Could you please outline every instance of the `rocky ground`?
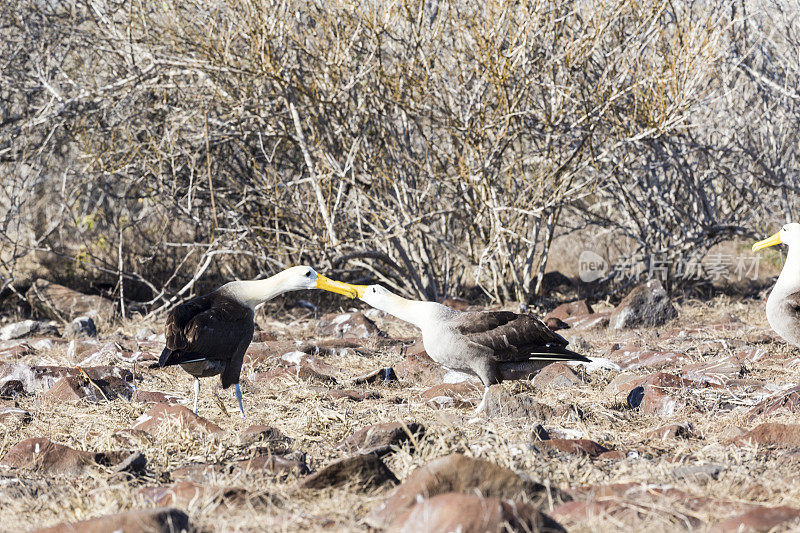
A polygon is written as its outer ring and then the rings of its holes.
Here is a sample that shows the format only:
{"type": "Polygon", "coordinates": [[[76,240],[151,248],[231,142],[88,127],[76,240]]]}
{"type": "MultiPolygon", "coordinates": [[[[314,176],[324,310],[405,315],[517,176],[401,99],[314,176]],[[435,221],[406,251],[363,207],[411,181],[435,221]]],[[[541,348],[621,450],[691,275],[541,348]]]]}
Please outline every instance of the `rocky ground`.
{"type": "Polygon", "coordinates": [[[483,391],[474,381],[444,371],[427,358],[413,328],[372,310],[325,315],[317,319],[307,310],[282,311],[263,322],[244,364],[243,387],[247,418],[241,419],[231,390],[220,390],[218,378],[204,379],[198,416],[191,413],[192,379],[179,368],[151,369],[164,343],[159,323],[100,324],[98,337],[85,320],[65,328],[62,322],[13,324],[0,330],[0,379],[0,530],[17,532],[90,519],[98,530],[191,528],[210,531],[397,530],[497,530],[504,522],[516,530],[779,531],[800,528],[800,388],[797,383],[800,354],[771,334],[760,302],[725,299],[677,304],[677,315],[648,287],[627,300],[627,310],[580,302],[560,308],[548,318],[578,351],[601,359],[588,366],[551,365],[530,382],[507,382],[490,390],[486,416],[472,417],[483,391]],[[665,323],[657,327],[640,327],[643,309],[665,323]]]}

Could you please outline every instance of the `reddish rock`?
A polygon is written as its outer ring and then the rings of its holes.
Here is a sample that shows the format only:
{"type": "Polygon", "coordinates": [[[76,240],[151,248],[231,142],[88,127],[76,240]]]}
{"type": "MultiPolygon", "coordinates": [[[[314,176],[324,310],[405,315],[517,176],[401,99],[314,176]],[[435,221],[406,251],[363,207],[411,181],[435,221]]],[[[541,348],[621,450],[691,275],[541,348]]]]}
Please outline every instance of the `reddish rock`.
{"type": "Polygon", "coordinates": [[[688,438],[691,436],[691,432],[687,426],[679,424],[669,424],[655,429],[647,433],[648,438],[659,440],[665,440],[679,438],[688,438]]]}
{"type": "Polygon", "coordinates": [[[749,420],[753,420],[757,418],[769,415],[781,411],[785,411],[793,413],[798,412],[800,405],[800,385],[778,393],[765,399],[752,408],[748,413],[749,420]]]}
{"type": "Polygon", "coordinates": [[[570,328],[569,324],[560,319],[553,317],[551,317],[544,320],[545,324],[550,330],[555,331],[566,329],[570,328]]]}
{"type": "Polygon", "coordinates": [[[147,391],[136,389],[130,397],[130,402],[156,404],[177,405],[181,399],[179,397],[155,391],[147,391]]]}
{"type": "Polygon", "coordinates": [[[772,446],[787,449],[793,449],[800,448],[800,425],[794,424],[768,423],[763,423],[750,431],[734,439],[731,443],[739,445],[749,445],[772,446]]]}
{"type": "Polygon", "coordinates": [[[794,530],[800,527],[800,509],[784,506],[779,507],[758,507],[742,514],[722,521],[709,530],[713,533],[763,532],[771,531],[777,528],[783,530],[792,526],[794,530]]]}
{"type": "Polygon", "coordinates": [[[555,410],[548,405],[537,402],[530,397],[525,395],[512,395],[501,385],[493,385],[489,389],[485,397],[486,401],[485,406],[487,416],[492,417],[525,418],[542,421],[547,420],[555,414],[555,410]]]}
{"type": "Polygon", "coordinates": [[[171,508],[158,508],[136,510],[118,514],[104,516],[82,521],[65,523],[50,527],[37,530],[33,533],[102,533],[115,532],[130,533],[137,532],[160,533],[172,533],[191,530],[188,515],[182,511],[171,508]]]}
{"type": "Polygon", "coordinates": [[[471,305],[469,301],[465,299],[458,297],[448,297],[441,300],[440,303],[455,310],[460,311],[466,311],[470,309],[471,305]]]}
{"type": "Polygon", "coordinates": [[[532,505],[520,502],[449,492],[419,502],[391,524],[390,531],[414,533],[421,531],[461,532],[518,531],[539,531],[560,532],[565,531],[559,524],[532,505]]]}
{"type": "Polygon", "coordinates": [[[3,407],[5,406],[0,406],[0,424],[9,426],[13,423],[26,424],[32,420],[32,414],[26,410],[13,406],[3,407]]]}
{"type": "Polygon", "coordinates": [[[430,386],[441,384],[446,373],[446,371],[442,366],[435,362],[423,351],[422,352],[409,354],[403,361],[393,367],[398,378],[402,381],[424,386],[430,386]]]}
{"type": "Polygon", "coordinates": [[[547,314],[545,315],[544,320],[546,321],[551,318],[555,318],[563,321],[571,317],[583,317],[592,314],[593,310],[585,300],[580,300],[572,302],[563,303],[547,314]]]}
{"type": "Polygon", "coordinates": [[[319,331],[322,336],[326,336],[344,338],[366,338],[384,335],[372,321],[360,312],[352,312],[343,314],[327,314],[322,317],[319,322],[319,331]]]}
{"type": "Polygon", "coordinates": [[[116,379],[132,382],[134,376],[130,371],[114,366],[85,366],[79,367],[41,366],[31,366],[21,363],[0,363],[0,386],[7,381],[20,381],[23,385],[26,394],[33,394],[50,389],[56,381],[64,377],[81,376],[86,375],[96,382],[109,381],[116,379]]]}
{"type": "Polygon", "coordinates": [[[387,484],[395,484],[399,482],[396,477],[376,454],[358,454],[330,463],[320,470],[310,475],[300,482],[299,487],[307,489],[321,489],[331,487],[336,487],[349,484],[359,489],[374,489],[387,484]]]}
{"type": "Polygon", "coordinates": [[[273,342],[278,340],[276,336],[270,332],[262,331],[255,331],[253,338],[253,342],[273,342]]]}
{"type": "Polygon", "coordinates": [[[410,435],[414,435],[416,439],[424,433],[424,427],[420,424],[413,422],[408,422],[404,425],[398,422],[373,425],[361,429],[340,442],[336,447],[347,452],[374,453],[380,455],[390,452],[392,446],[399,446],[411,439],[410,435]]]}
{"type": "Polygon", "coordinates": [[[94,403],[113,400],[119,397],[129,399],[133,393],[132,387],[124,380],[112,377],[102,380],[89,380],[83,375],[61,377],[42,397],[43,402],[71,402],[82,400],[94,403]]]}
{"type": "Polygon", "coordinates": [[[642,413],[652,414],[663,417],[670,416],[685,406],[684,402],[665,393],[663,388],[659,386],[647,383],[642,386],[638,386],[630,391],[627,398],[627,403],[630,409],[634,409],[639,408],[642,413]]]}
{"type": "Polygon", "coordinates": [[[289,444],[291,440],[278,430],[270,426],[256,424],[248,427],[240,434],[240,442],[244,445],[250,445],[256,443],[261,443],[269,445],[271,447],[276,445],[281,446],[289,444]]]}
{"type": "Polygon", "coordinates": [[[611,450],[598,454],[594,459],[601,460],[621,460],[627,458],[628,452],[621,450],[611,450]]]}
{"type": "Polygon", "coordinates": [[[0,464],[9,467],[32,470],[48,474],[69,475],[75,475],[79,474],[89,467],[100,465],[111,466],[119,464],[130,456],[131,452],[116,452],[96,453],[78,450],[53,442],[45,438],[30,438],[22,441],[10,448],[0,464]]]}
{"type": "Polygon", "coordinates": [[[574,370],[565,364],[561,363],[553,363],[546,366],[534,377],[533,382],[534,388],[539,390],[550,389],[554,389],[573,388],[583,383],[574,370]]]}
{"type": "Polygon", "coordinates": [[[24,341],[14,340],[8,341],[0,341],[0,359],[17,359],[22,358],[35,352],[33,348],[24,341]]]}
{"type": "Polygon", "coordinates": [[[312,381],[335,384],[337,381],[335,377],[317,372],[307,365],[297,365],[290,367],[282,366],[271,369],[265,372],[259,372],[251,374],[247,377],[254,382],[272,382],[280,380],[293,381],[312,381]]]}
{"type": "Polygon", "coordinates": [[[333,389],[326,387],[308,387],[311,391],[316,393],[319,397],[330,400],[348,400],[358,402],[368,400],[377,400],[381,398],[380,394],[374,391],[356,390],[345,390],[333,389]]]}
{"type": "Polygon", "coordinates": [[[650,327],[660,325],[677,316],[677,311],[670,300],[660,281],[656,280],[651,280],[646,283],[635,288],[627,295],[613,311],[609,319],[609,328],[613,330],[635,327],[650,327]]]}
{"type": "MultiPolygon", "coordinates": [[[[397,487],[385,501],[372,510],[366,519],[367,524],[376,528],[386,528],[404,514],[422,498],[431,498],[437,495],[452,492],[474,495],[480,495],[485,498],[516,499],[530,500],[533,504],[542,503],[547,497],[547,490],[543,485],[522,477],[509,470],[488,461],[471,458],[458,454],[451,454],[433,461],[413,471],[401,485],[397,487]]],[[[563,496],[555,491],[557,499],[563,496]]]]}
{"type": "Polygon", "coordinates": [[[718,385],[726,385],[730,380],[740,376],[742,373],[742,367],[738,360],[732,357],[728,357],[707,362],[684,365],[681,367],[682,375],[685,379],[701,383],[708,383],[718,385]]]}
{"type": "Polygon", "coordinates": [[[604,311],[602,312],[594,313],[587,315],[567,317],[564,321],[570,328],[578,330],[590,330],[608,327],[611,311],[604,311]]]}
{"type": "Polygon", "coordinates": [[[157,433],[162,426],[170,420],[177,420],[181,426],[185,426],[192,431],[202,431],[219,434],[223,432],[221,428],[215,424],[197,415],[187,408],[179,405],[157,404],[137,419],[132,427],[135,430],[140,430],[152,435],[157,433]]]}
{"type": "Polygon", "coordinates": [[[162,506],[172,506],[187,507],[210,501],[225,504],[244,504],[249,500],[246,489],[238,488],[210,487],[187,481],[182,481],[172,485],[153,487],[147,487],[140,489],[138,493],[148,504],[162,506]]]}
{"type": "Polygon", "coordinates": [[[543,440],[536,443],[536,446],[546,450],[555,450],[567,453],[592,457],[596,457],[610,450],[600,444],[588,439],[557,439],[543,440]]]}
{"type": "Polygon", "coordinates": [[[293,351],[298,350],[298,344],[294,341],[285,341],[273,341],[253,342],[249,345],[244,357],[244,365],[255,367],[264,364],[272,364],[281,355],[293,351]]]}
{"type": "Polygon", "coordinates": [[[617,376],[605,389],[608,393],[626,395],[636,387],[648,385],[666,391],[684,389],[693,386],[692,382],[674,374],[662,372],[656,372],[645,376],[629,374],[617,376]]]}
{"type": "Polygon", "coordinates": [[[634,371],[641,369],[659,369],[669,365],[680,364],[690,359],[685,355],[680,353],[655,351],[644,349],[635,346],[627,345],[609,354],[608,358],[618,364],[622,370],[634,371]]]}
{"type": "Polygon", "coordinates": [[[83,315],[91,317],[100,324],[108,324],[114,314],[114,304],[111,300],[98,296],[86,295],[63,286],[41,279],[37,279],[25,295],[29,304],[40,313],[55,320],[70,322],[76,318],[83,315]]]}
{"type": "Polygon", "coordinates": [[[227,464],[217,463],[194,463],[183,466],[169,473],[172,480],[188,480],[204,484],[210,478],[214,479],[222,475],[228,475],[237,470],[246,473],[255,473],[275,475],[281,477],[292,475],[305,475],[309,473],[309,469],[304,461],[287,455],[278,455],[271,453],[257,455],[251,459],[235,461],[227,464]]]}
{"type": "Polygon", "coordinates": [[[462,382],[458,383],[443,383],[434,386],[420,393],[420,398],[428,404],[435,407],[445,407],[466,408],[475,405],[481,396],[482,389],[479,385],[469,382],[462,382]]]}

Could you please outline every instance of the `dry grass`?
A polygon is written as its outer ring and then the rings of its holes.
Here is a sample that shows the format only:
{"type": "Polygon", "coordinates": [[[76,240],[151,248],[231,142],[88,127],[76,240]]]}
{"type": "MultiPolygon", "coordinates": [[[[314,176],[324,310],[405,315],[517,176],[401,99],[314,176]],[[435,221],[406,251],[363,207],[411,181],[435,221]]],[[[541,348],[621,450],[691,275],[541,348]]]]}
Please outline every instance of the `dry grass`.
{"type": "MultiPolygon", "coordinates": [[[[776,452],[725,445],[730,426],[752,427],[743,414],[766,394],[744,389],[694,389],[671,391],[691,407],[665,418],[623,409],[624,398],[611,396],[603,390],[617,373],[605,371],[588,374],[586,384],[567,390],[534,391],[528,382],[505,383],[510,392],[528,394],[549,405],[574,405],[564,415],[541,421],[548,430],[565,430],[615,449],[637,451],[624,460],[600,461],[560,453],[546,454],[531,446],[533,423],[529,420],[496,419],[470,423],[471,410],[451,408],[435,409],[419,401],[418,395],[425,387],[404,384],[366,386],[382,394],[381,401],[324,400],[310,388],[314,383],[292,380],[245,386],[246,421],[238,416],[231,391],[218,391],[229,415],[224,414],[210,389],[219,387],[217,380],[205,380],[198,412],[224,428],[224,438],[194,434],[174,424],[151,438],[132,437],[126,444],[114,439],[114,431],[129,427],[148,407],[119,400],[98,404],[47,404],[34,397],[20,399],[20,406],[35,414],[30,424],[8,427],[0,441],[0,455],[23,438],[44,437],[82,450],[140,449],[148,458],[148,476],[134,483],[116,481],[102,468],[74,478],[47,478],[28,473],[4,472],[0,480],[0,530],[14,531],[117,512],[145,505],[135,494],[140,487],[165,483],[167,472],[191,462],[215,462],[246,458],[254,450],[239,444],[238,435],[250,424],[272,425],[293,440],[292,449],[306,452],[309,465],[317,469],[342,455],[334,446],[355,430],[368,425],[402,419],[420,421],[428,430],[415,449],[408,444],[386,459],[389,466],[401,480],[415,468],[446,453],[459,452],[488,459],[560,488],[631,482],[673,487],[695,496],[734,502],[800,506],[799,464],[776,452]],[[648,431],[668,423],[691,424],[693,438],[661,442],[647,437],[648,431]],[[674,471],[682,465],[722,464],[718,478],[679,477],[674,471]]],[[[231,531],[366,530],[362,519],[387,491],[364,493],[357,486],[321,491],[295,490],[295,480],[241,472],[221,475],[208,484],[241,487],[260,497],[248,505],[220,505],[209,498],[193,502],[187,510],[194,524],[206,530],[231,531]]],[[[599,356],[612,341],[680,351],[701,362],[728,356],[718,340],[755,342],[767,329],[761,305],[719,298],[709,303],[685,302],[679,320],[660,330],[635,330],[612,336],[604,331],[578,333],[599,356]],[[664,332],[676,326],[715,323],[730,316],[742,320],[741,329],[717,335],[700,332],[679,338],[665,338],[664,332]]],[[[637,530],[669,531],[699,522],[701,530],[735,513],[730,507],[706,506],[687,508],[683,503],[665,500],[662,504],[642,503],[637,530]]],[[[771,355],[747,367],[749,378],[781,385],[794,384],[798,371],[785,363],[793,358],[794,350],[780,343],[761,344],[771,355]]],[[[159,371],[138,368],[140,388],[191,398],[191,379],[178,368],[159,371]]],[[[350,375],[398,363],[397,356],[367,350],[348,350],[324,358],[350,375]]],[[[564,524],[574,531],[616,530],[627,525],[610,516],[595,521],[564,524]]],[[[34,362],[69,364],[67,356],[57,350],[31,357],[34,362]]],[[[404,325],[379,319],[379,326],[398,337],[414,333],[404,325]]],[[[294,325],[295,337],[314,338],[314,322],[306,319],[294,325]]],[[[762,421],[795,421],[792,414],[778,414],[762,421]]],[[[133,331],[139,325],[127,324],[122,331],[133,331]]]]}

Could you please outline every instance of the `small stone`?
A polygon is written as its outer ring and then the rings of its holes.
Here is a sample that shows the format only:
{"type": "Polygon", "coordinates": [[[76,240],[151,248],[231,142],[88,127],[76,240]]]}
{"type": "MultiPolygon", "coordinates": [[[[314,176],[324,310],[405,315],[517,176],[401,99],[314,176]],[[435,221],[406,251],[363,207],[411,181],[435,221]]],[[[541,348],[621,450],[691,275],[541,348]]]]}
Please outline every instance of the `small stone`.
{"type": "Polygon", "coordinates": [[[779,392],[765,399],[752,408],[748,413],[748,419],[753,420],[782,411],[793,413],[800,411],[800,386],[796,386],[784,391],[779,392]]]}
{"type": "Polygon", "coordinates": [[[429,405],[435,407],[443,407],[466,408],[475,405],[479,400],[482,388],[478,385],[470,382],[461,382],[459,383],[443,383],[432,387],[420,393],[419,397],[429,405]]]}
{"type": "Polygon", "coordinates": [[[570,328],[569,324],[558,318],[554,317],[550,317],[545,320],[545,323],[548,328],[553,331],[556,331],[570,328]]]}
{"type": "Polygon", "coordinates": [[[590,330],[608,327],[611,311],[604,311],[587,315],[567,317],[564,322],[569,325],[571,329],[580,330],[590,330]]]}
{"type": "Polygon", "coordinates": [[[336,447],[350,453],[374,453],[380,456],[390,452],[393,446],[399,446],[411,440],[410,434],[418,438],[424,434],[424,427],[420,424],[413,422],[402,424],[398,422],[373,425],[359,430],[339,443],[336,447]]]}
{"type": "Polygon", "coordinates": [[[284,447],[290,444],[292,441],[277,429],[273,427],[259,424],[248,426],[241,434],[240,437],[240,443],[243,445],[251,445],[256,443],[263,444],[267,444],[271,448],[274,446],[280,448],[284,447]]]}
{"type": "Polygon", "coordinates": [[[76,475],[81,473],[89,467],[100,465],[111,466],[119,464],[130,456],[130,452],[117,452],[95,453],[73,449],[45,438],[31,438],[20,442],[10,448],[0,463],[0,465],[50,474],[67,475],[76,475]]]}
{"type": "Polygon", "coordinates": [[[136,510],[118,514],[109,515],[77,522],[69,522],[46,528],[36,530],[34,533],[71,533],[79,531],[83,533],[131,532],[145,531],[155,533],[170,533],[191,530],[188,515],[182,511],[171,508],[157,508],[136,510]]]}
{"type": "Polygon", "coordinates": [[[451,454],[430,462],[426,465],[415,470],[393,491],[385,501],[372,510],[366,519],[367,524],[376,528],[386,528],[404,514],[422,498],[431,498],[437,495],[452,492],[474,495],[480,495],[484,498],[494,498],[531,501],[534,505],[543,503],[549,497],[557,500],[567,498],[557,490],[551,489],[549,496],[545,486],[486,460],[476,459],[459,454],[451,454]]]}
{"type": "Polygon", "coordinates": [[[69,402],[83,400],[93,403],[112,401],[117,398],[129,399],[133,393],[133,388],[120,378],[112,377],[102,380],[90,380],[82,375],[74,375],[60,378],[42,397],[43,402],[69,402]]]}
{"type": "Polygon", "coordinates": [[[384,336],[372,320],[368,318],[361,312],[353,312],[342,314],[327,314],[322,317],[319,322],[319,331],[322,336],[326,336],[344,338],[354,338],[358,339],[379,336],[384,336]]]}
{"type": "Polygon", "coordinates": [[[489,389],[485,397],[486,401],[485,406],[487,416],[492,417],[526,418],[543,421],[548,419],[555,414],[555,410],[549,406],[535,401],[531,397],[523,395],[512,395],[501,385],[493,385],[489,389]]]}
{"type": "Polygon", "coordinates": [[[555,450],[563,452],[591,457],[596,457],[603,453],[611,451],[600,444],[588,439],[557,439],[544,440],[535,444],[538,448],[555,450]]]}
{"type": "Polygon", "coordinates": [[[544,320],[546,321],[551,318],[555,318],[559,320],[563,321],[571,317],[582,317],[593,313],[592,309],[585,299],[562,304],[557,307],[546,315],[545,315],[544,320]]]}
{"type": "Polygon", "coordinates": [[[538,390],[572,388],[582,384],[582,380],[578,377],[577,373],[568,366],[562,363],[551,363],[543,368],[533,379],[534,388],[538,390]]]}
{"type": "Polygon", "coordinates": [[[180,398],[176,396],[155,391],[148,391],[137,389],[131,394],[130,401],[138,403],[158,404],[175,405],[179,404],[180,398]]]}
{"type": "Polygon", "coordinates": [[[654,429],[647,433],[648,438],[664,441],[670,439],[681,438],[688,439],[691,435],[691,431],[687,426],[679,424],[670,424],[654,429]]]}
{"type": "Polygon", "coordinates": [[[9,340],[22,338],[31,336],[40,332],[43,323],[35,320],[24,320],[19,322],[13,323],[0,328],[0,340],[9,340]]]}
{"type": "Polygon", "coordinates": [[[443,367],[435,362],[424,351],[417,353],[413,353],[407,356],[405,360],[394,366],[395,373],[401,381],[424,386],[434,386],[442,383],[446,372],[443,367]]]}
{"type": "Polygon", "coordinates": [[[388,383],[399,380],[396,374],[392,367],[383,367],[356,377],[351,380],[353,384],[358,385],[372,383],[388,383]]]}
{"type": "Polygon", "coordinates": [[[756,531],[763,532],[772,531],[778,528],[782,531],[791,529],[795,530],[800,527],[800,509],[784,506],[779,507],[758,507],[737,516],[730,518],[719,523],[710,529],[710,533],[731,533],[756,531]]]}
{"type": "Polygon", "coordinates": [[[450,492],[435,496],[418,503],[394,521],[390,527],[391,531],[412,533],[420,531],[462,532],[517,531],[531,532],[536,531],[561,532],[565,531],[559,524],[532,505],[520,502],[450,492]]]}
{"type": "Polygon", "coordinates": [[[347,484],[351,484],[358,489],[374,489],[386,484],[395,484],[399,481],[378,456],[374,454],[359,454],[330,463],[322,469],[310,475],[300,482],[300,487],[307,489],[318,489],[341,486],[347,484]]]}
{"type": "Polygon", "coordinates": [[[152,435],[157,433],[162,426],[169,420],[178,420],[180,425],[185,425],[190,431],[202,431],[210,433],[220,434],[224,432],[219,426],[197,415],[187,408],[183,406],[178,405],[156,404],[149,410],[135,421],[131,429],[140,430],[152,435]]]}
{"type": "Polygon", "coordinates": [[[659,280],[651,280],[646,283],[635,288],[626,296],[614,310],[609,318],[609,329],[616,330],[635,327],[651,327],[660,325],[677,316],[677,311],[673,305],[659,280]]]}
{"type": "Polygon", "coordinates": [[[71,339],[86,338],[97,337],[97,330],[94,322],[92,318],[87,316],[80,316],[71,321],[64,329],[63,337],[71,339]]]}

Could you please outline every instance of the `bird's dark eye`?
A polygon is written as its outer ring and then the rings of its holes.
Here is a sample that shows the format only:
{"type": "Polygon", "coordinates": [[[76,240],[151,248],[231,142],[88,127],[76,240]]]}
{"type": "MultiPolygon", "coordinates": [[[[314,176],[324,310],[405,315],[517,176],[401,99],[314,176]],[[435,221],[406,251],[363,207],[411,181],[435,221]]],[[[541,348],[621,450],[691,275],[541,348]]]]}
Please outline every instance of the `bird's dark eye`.
{"type": "Polygon", "coordinates": [[[306,273],[306,277],[311,277],[312,273],[313,272],[309,271],[306,273]]]}

